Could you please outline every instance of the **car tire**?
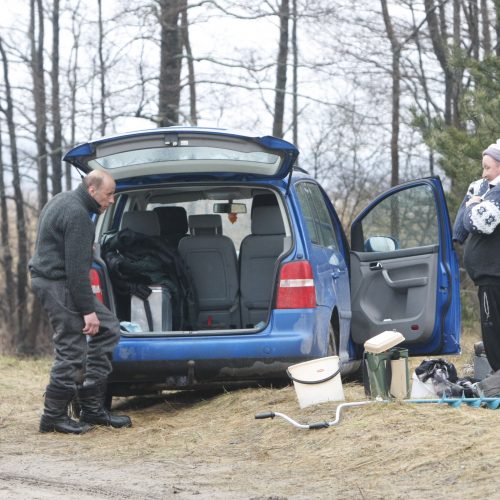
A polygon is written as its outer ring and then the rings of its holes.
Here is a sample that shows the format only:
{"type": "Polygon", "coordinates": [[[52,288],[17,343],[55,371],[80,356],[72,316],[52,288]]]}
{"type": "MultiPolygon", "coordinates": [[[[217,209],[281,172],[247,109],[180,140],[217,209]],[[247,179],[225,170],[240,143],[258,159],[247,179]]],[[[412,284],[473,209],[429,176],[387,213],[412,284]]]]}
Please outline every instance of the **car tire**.
{"type": "Polygon", "coordinates": [[[327,356],[337,356],[338,354],[338,348],[337,343],[338,333],[335,328],[332,320],[329,324],[328,337],[327,356]]]}

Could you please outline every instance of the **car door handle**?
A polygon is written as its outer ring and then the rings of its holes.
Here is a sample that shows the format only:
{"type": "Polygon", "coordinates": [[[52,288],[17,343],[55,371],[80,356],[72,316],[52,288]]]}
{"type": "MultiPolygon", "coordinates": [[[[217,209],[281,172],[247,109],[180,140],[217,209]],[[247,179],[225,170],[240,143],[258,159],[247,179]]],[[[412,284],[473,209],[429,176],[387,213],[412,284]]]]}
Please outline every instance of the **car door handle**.
{"type": "Polygon", "coordinates": [[[382,264],[379,262],[373,262],[369,264],[369,269],[373,271],[382,270],[383,268],[382,264]]]}
{"type": "Polygon", "coordinates": [[[410,288],[424,286],[428,284],[428,278],[426,277],[411,278],[399,280],[392,280],[388,274],[387,270],[383,270],[382,274],[388,286],[398,289],[405,288],[410,288]]]}

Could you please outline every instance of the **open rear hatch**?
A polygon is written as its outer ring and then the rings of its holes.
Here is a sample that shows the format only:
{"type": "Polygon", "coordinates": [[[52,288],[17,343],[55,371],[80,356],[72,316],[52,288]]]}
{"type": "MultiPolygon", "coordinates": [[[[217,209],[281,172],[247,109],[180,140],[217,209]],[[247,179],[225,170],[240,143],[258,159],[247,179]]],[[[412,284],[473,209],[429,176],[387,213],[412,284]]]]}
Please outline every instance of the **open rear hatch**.
{"type": "Polygon", "coordinates": [[[84,173],[97,169],[110,173],[115,180],[143,184],[160,180],[227,180],[276,179],[285,178],[291,171],[298,154],[297,148],[287,141],[269,136],[253,137],[220,129],[210,129],[183,127],[168,127],[141,131],[106,137],[77,146],[64,155],[64,160],[70,163],[84,173]]]}

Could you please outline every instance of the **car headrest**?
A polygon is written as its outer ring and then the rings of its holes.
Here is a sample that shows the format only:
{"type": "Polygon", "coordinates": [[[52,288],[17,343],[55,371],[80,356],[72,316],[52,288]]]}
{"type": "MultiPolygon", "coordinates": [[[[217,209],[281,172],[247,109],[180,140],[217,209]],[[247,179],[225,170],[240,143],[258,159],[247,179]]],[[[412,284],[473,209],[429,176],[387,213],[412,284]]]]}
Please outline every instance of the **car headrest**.
{"type": "Polygon", "coordinates": [[[162,235],[177,234],[186,234],[188,231],[188,220],[186,211],[184,207],[174,206],[166,206],[162,207],[157,207],[152,210],[158,215],[161,233],[162,235]]]}
{"type": "Polygon", "coordinates": [[[261,206],[271,206],[278,205],[277,199],[275,195],[271,193],[261,194],[254,196],[252,203],[252,213],[255,208],[261,206]]]}
{"type": "Polygon", "coordinates": [[[160,226],[157,213],[150,211],[131,211],[123,213],[120,229],[127,229],[150,236],[160,236],[160,226]]]}
{"type": "Polygon", "coordinates": [[[202,215],[189,215],[189,226],[191,235],[218,235],[222,234],[222,220],[220,215],[216,214],[206,214],[202,215]]]}
{"type": "Polygon", "coordinates": [[[253,235],[284,235],[285,231],[281,212],[278,205],[267,205],[259,206],[252,207],[252,213],[251,230],[253,235]]]}

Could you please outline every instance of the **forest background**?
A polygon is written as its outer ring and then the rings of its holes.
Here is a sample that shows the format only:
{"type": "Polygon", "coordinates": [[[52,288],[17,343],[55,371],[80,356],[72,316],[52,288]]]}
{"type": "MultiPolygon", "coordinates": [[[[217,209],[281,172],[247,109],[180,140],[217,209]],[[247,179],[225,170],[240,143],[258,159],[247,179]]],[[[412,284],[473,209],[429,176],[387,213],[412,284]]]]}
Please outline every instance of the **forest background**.
{"type": "MultiPolygon", "coordinates": [[[[345,228],[370,198],[392,185],[423,176],[440,175],[446,186],[451,219],[469,182],[481,175],[481,152],[500,135],[500,0],[266,0],[259,2],[226,0],[20,0],[2,5],[0,24],[0,350],[28,355],[43,354],[50,346],[49,330],[40,308],[30,293],[27,263],[33,248],[34,228],[41,208],[53,194],[76,187],[78,175],[62,162],[63,152],[78,143],[112,133],[179,124],[228,127],[283,137],[300,146],[300,164],[321,182],[334,203],[345,228]]],[[[463,282],[463,320],[471,320],[473,289],[463,282]]]]}

